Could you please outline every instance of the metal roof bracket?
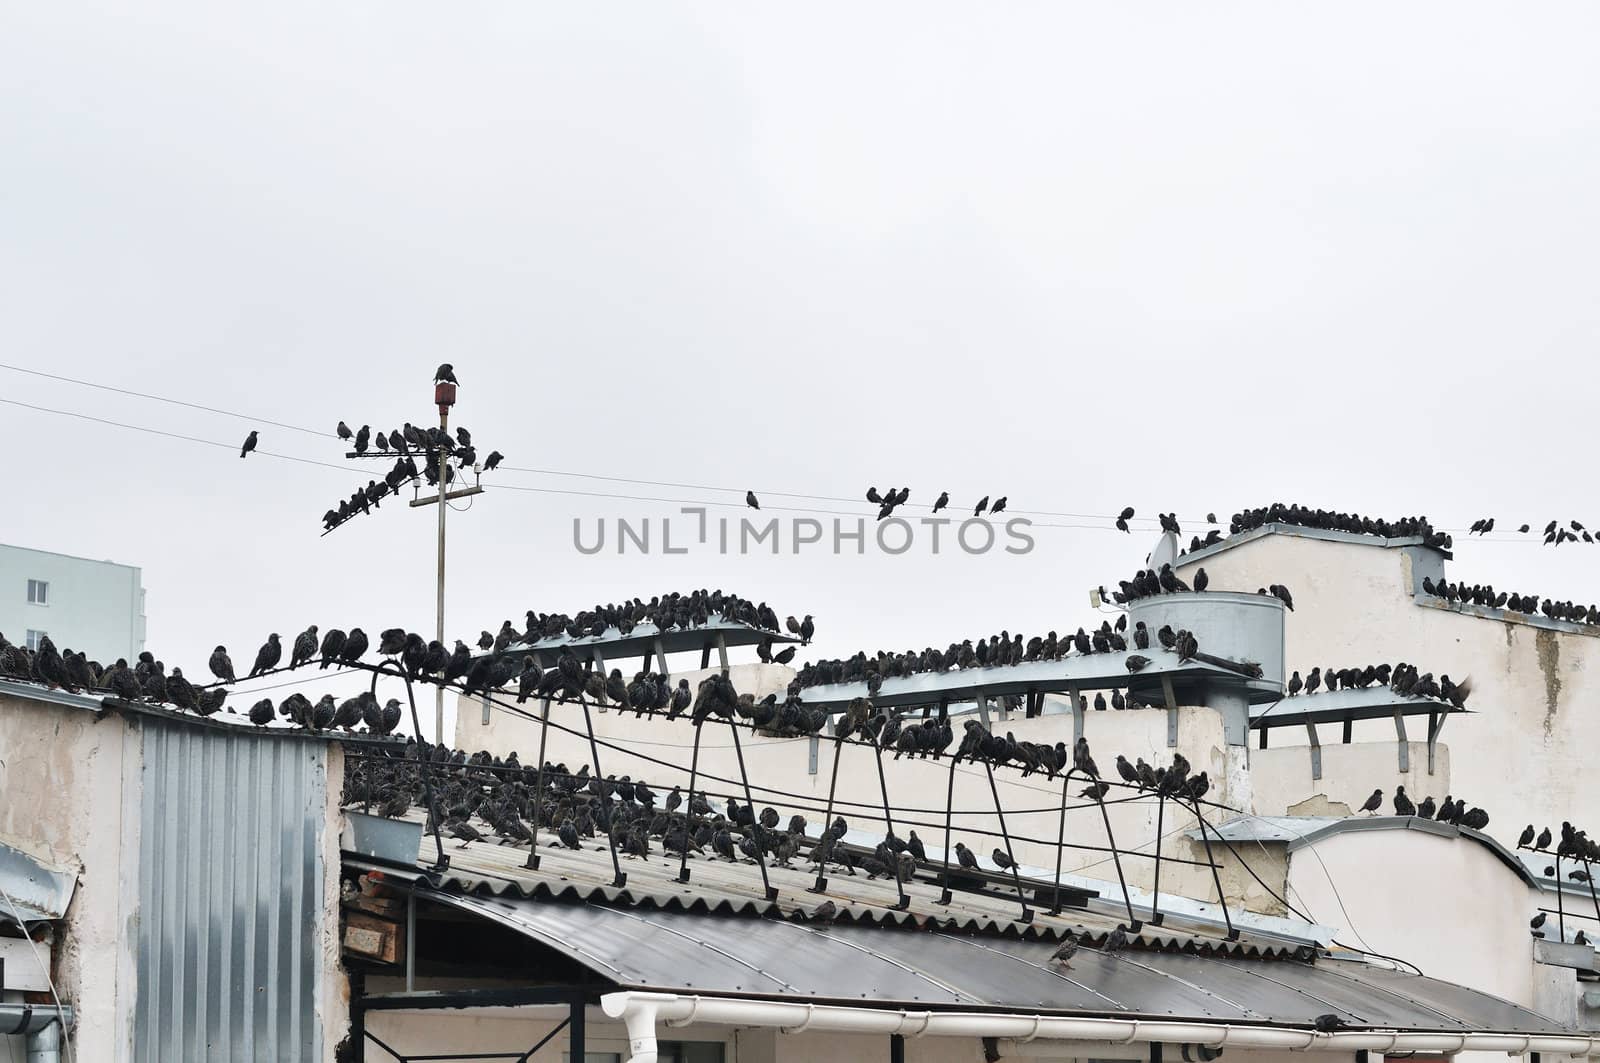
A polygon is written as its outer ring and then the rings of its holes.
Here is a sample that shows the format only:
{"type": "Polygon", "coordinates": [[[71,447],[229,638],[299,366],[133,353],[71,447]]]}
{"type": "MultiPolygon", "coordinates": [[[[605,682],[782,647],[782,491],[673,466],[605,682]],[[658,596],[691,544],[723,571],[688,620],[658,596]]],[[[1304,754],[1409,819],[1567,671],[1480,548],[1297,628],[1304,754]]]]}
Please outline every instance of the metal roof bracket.
{"type": "Polygon", "coordinates": [[[1437,741],[1445,722],[1448,718],[1449,713],[1429,713],[1429,722],[1427,748],[1428,758],[1428,774],[1435,774],[1437,741]]]}
{"type": "Polygon", "coordinates": [[[1085,713],[1080,698],[1078,687],[1074,684],[1068,686],[1073,725],[1073,734],[1074,744],[1080,739],[1084,737],[1085,723],[1085,713]]]}
{"type": "Polygon", "coordinates": [[[1178,721],[1177,702],[1170,675],[1162,674],[1161,679],[1163,692],[1168,715],[1168,727],[1167,744],[1169,748],[1175,748],[1178,744],[1178,721]]]}
{"type": "Polygon", "coordinates": [[[1322,776],[1322,766],[1321,749],[1316,725],[1308,718],[1306,722],[1310,752],[1311,771],[1313,780],[1320,780],[1322,776]]]}
{"type": "Polygon", "coordinates": [[[1400,773],[1406,773],[1410,771],[1409,754],[1409,745],[1402,711],[1397,708],[1394,713],[1394,718],[1398,742],[1398,764],[1400,773]]]}
{"type": "MultiPolygon", "coordinates": [[[[595,645],[591,650],[594,666],[603,680],[608,673],[606,663],[603,657],[599,646],[595,645]]],[[[608,712],[604,696],[597,700],[597,712],[604,713],[608,712]]]]}

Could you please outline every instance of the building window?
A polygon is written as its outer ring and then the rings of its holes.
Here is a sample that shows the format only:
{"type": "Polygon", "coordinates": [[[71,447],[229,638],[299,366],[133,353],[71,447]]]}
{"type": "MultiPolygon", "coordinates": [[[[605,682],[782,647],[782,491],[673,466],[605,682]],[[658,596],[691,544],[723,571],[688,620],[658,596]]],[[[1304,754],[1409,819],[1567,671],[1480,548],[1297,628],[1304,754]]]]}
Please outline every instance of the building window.
{"type": "Polygon", "coordinates": [[[48,605],[49,583],[43,580],[29,579],[27,583],[27,600],[29,604],[40,605],[48,605]]]}
{"type": "Polygon", "coordinates": [[[33,652],[37,651],[40,641],[47,636],[47,632],[38,630],[28,629],[26,632],[26,645],[29,651],[33,652]]]}

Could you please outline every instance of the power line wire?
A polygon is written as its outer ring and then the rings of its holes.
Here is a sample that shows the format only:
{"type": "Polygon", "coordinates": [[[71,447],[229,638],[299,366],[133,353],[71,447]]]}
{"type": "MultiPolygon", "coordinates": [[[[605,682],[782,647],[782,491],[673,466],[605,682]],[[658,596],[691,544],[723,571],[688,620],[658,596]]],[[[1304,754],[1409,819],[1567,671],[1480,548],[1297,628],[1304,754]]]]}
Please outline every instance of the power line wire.
{"type": "Polygon", "coordinates": [[[244,420],[319,436],[334,438],[335,433],[319,431],[295,425],[159,395],[151,394],[102,384],[4,363],[0,363],[0,368],[16,372],[92,388],[104,391],[166,403],[244,420]]]}
{"type": "MultiPolygon", "coordinates": [[[[338,438],[333,433],[217,407],[36,370],[1,362],[0,369],[178,406],[326,438],[338,438]]],[[[622,477],[576,471],[502,465],[504,471],[689,490],[742,494],[746,488],[622,477]]],[[[508,490],[642,501],[743,508],[741,503],[657,498],[642,496],[503,484],[494,485],[508,490]]],[[[113,421],[71,411],[58,410],[1,398],[12,405],[229,449],[233,445],[113,421]]],[[[856,504],[864,500],[850,497],[756,489],[758,496],[856,504]]],[[[1113,521],[1116,515],[1042,510],[1006,510],[1018,516],[1045,516],[1080,520],[1113,521]]],[[[1115,531],[1108,524],[1033,523],[1033,527],[1115,531]]],[[[818,513],[827,515],[862,516],[866,514],[809,508],[768,506],[773,511],[818,513]]],[[[1478,541],[1502,543],[1538,542],[1537,538],[1524,538],[1512,531],[1491,538],[1480,536],[1478,541]]],[[[260,450],[258,454],[330,468],[342,468],[328,463],[260,450]]],[[[932,510],[930,503],[907,503],[907,508],[932,510]]],[[[1156,524],[1153,518],[1134,517],[1136,524],[1156,524]]],[[[1467,534],[1466,528],[1441,528],[1450,533],[1467,534]]]]}

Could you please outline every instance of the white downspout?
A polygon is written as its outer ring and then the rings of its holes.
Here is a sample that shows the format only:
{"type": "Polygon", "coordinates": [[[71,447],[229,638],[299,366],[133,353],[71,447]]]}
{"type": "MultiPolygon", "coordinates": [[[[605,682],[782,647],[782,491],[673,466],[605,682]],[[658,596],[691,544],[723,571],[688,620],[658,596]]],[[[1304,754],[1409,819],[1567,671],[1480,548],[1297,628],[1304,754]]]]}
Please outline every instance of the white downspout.
{"type": "Polygon", "coordinates": [[[1452,1034],[1400,1031],[1353,1031],[1323,1034],[1304,1029],[1148,1020],[1081,1018],[1046,1015],[913,1011],[736,998],[619,991],[600,998],[606,1015],[625,1019],[632,1044],[630,1063],[657,1063],[656,1021],[681,1026],[697,1021],[713,1024],[788,1029],[804,1028],[863,1033],[1083,1041],[1106,1043],[1154,1042],[1291,1051],[1416,1051],[1425,1053],[1487,1051],[1600,1057],[1600,1038],[1582,1034],[1534,1036],[1487,1032],[1452,1034]]]}
{"type": "Polygon", "coordinates": [[[657,1063],[658,1049],[655,1027],[660,1004],[679,1000],[677,996],[669,994],[637,993],[613,993],[603,995],[601,999],[602,1010],[610,1017],[624,1019],[630,1042],[629,1063],[657,1063]]]}

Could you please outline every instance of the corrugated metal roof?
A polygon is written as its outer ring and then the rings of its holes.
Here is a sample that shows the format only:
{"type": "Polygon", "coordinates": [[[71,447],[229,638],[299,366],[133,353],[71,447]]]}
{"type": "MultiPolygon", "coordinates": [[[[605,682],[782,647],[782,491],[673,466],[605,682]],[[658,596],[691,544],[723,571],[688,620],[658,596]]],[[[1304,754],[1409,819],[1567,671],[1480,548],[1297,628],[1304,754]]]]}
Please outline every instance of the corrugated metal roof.
{"type": "Polygon", "coordinates": [[[297,732],[239,730],[186,717],[166,719],[144,712],[139,718],[143,749],[136,955],[137,971],[133,1059],[149,1061],[187,1059],[267,1060],[323,1058],[317,1005],[321,972],[319,915],[323,907],[322,835],[326,819],[328,748],[325,742],[300,740],[297,732]]]}
{"type": "Polygon", "coordinates": [[[1131,949],[1114,955],[1083,947],[1066,970],[1050,962],[1053,943],[1033,938],[990,938],[941,930],[901,930],[769,919],[736,921],[708,914],[546,903],[537,900],[423,891],[432,900],[507,926],[582,964],[623,989],[929,1008],[1308,1026],[1320,1015],[1335,1011],[1356,1027],[1451,1032],[1490,1030],[1534,1034],[1571,1033],[1525,1008],[1460,986],[1349,961],[1322,959],[1315,962],[1231,959],[1131,949]]]}
{"type": "MultiPolygon", "coordinates": [[[[525,868],[527,848],[480,843],[446,847],[452,866],[433,882],[441,890],[485,898],[557,900],[690,913],[717,913],[758,917],[802,916],[829,899],[840,909],[842,921],[872,926],[934,926],[991,936],[1054,940],[1069,928],[1099,938],[1128,919],[1120,894],[1089,899],[1087,908],[1065,909],[1059,917],[1034,904],[1032,923],[1022,923],[1015,892],[999,884],[984,891],[954,890],[949,904],[940,904],[941,889],[927,870],[904,888],[911,905],[904,911],[894,910],[899,898],[892,878],[869,880],[863,871],[851,876],[830,869],[826,894],[813,894],[814,868],[797,860],[792,868],[768,866],[769,881],[779,891],[777,902],[766,900],[757,866],[701,857],[689,860],[690,883],[677,883],[679,860],[655,850],[648,859],[619,858],[628,883],[621,890],[613,886],[613,869],[604,842],[588,841],[577,852],[548,844],[554,837],[541,831],[539,870],[525,868]]],[[[1137,947],[1255,956],[1307,956],[1315,946],[1308,926],[1304,939],[1252,929],[1231,943],[1212,921],[1168,912],[1163,927],[1144,925],[1137,947]]],[[[432,836],[422,837],[419,866],[430,867],[434,858],[432,836]]],[[[1049,884],[1022,882],[1028,896],[1049,884]]],[[[1149,908],[1135,908],[1136,915],[1147,919],[1149,908]]]]}

